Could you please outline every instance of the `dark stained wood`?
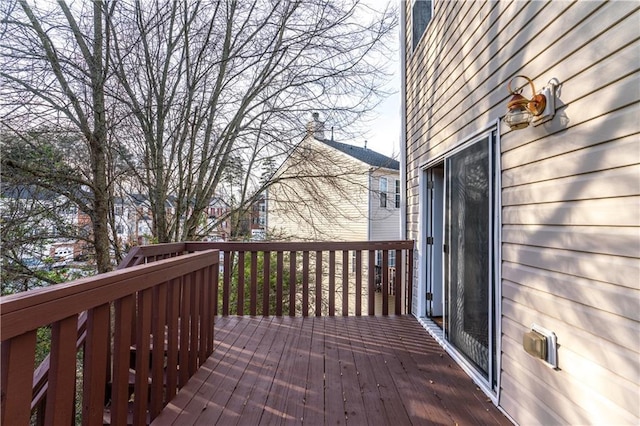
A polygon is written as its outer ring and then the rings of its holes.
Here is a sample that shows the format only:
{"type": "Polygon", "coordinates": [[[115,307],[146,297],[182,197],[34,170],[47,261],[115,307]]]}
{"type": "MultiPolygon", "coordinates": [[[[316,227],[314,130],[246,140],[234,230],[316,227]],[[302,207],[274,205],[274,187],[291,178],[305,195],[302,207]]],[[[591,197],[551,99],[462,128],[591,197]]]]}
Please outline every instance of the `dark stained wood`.
{"type": "Polygon", "coordinates": [[[297,291],[296,286],[296,254],[295,250],[290,252],[289,267],[289,316],[295,316],[296,310],[296,306],[295,299],[297,291]]]}
{"type": "Polygon", "coordinates": [[[395,268],[396,268],[394,277],[395,313],[397,315],[402,313],[402,304],[403,300],[402,296],[404,292],[402,290],[402,276],[403,278],[402,269],[402,250],[395,250],[395,268]]]}
{"type": "Polygon", "coordinates": [[[302,265],[303,263],[302,276],[302,316],[307,317],[309,314],[309,251],[304,251],[302,265]]]}
{"type": "Polygon", "coordinates": [[[147,410],[148,406],[150,367],[149,369],[150,349],[151,317],[152,313],[152,296],[153,289],[146,289],[138,294],[136,334],[135,371],[134,398],[137,403],[134,407],[133,419],[135,424],[145,424],[147,417],[147,410]]]}
{"type": "Polygon", "coordinates": [[[190,326],[191,288],[189,275],[182,278],[182,294],[179,327],[179,354],[178,359],[179,363],[178,372],[178,386],[181,387],[185,385],[189,377],[189,350],[190,338],[189,340],[190,326]]]}
{"type": "Polygon", "coordinates": [[[329,307],[329,316],[335,316],[335,251],[331,250],[329,253],[329,280],[328,295],[329,299],[328,303],[329,307]]]}
{"type": "Polygon", "coordinates": [[[282,250],[277,252],[276,279],[276,316],[281,316],[283,311],[283,275],[283,267],[284,263],[283,258],[283,254],[282,250]]]}
{"type": "Polygon", "coordinates": [[[356,270],[356,277],[355,300],[355,315],[359,317],[362,313],[362,251],[357,249],[356,254],[355,266],[356,270]]]}
{"type": "Polygon", "coordinates": [[[31,395],[32,390],[33,368],[35,356],[36,336],[36,330],[22,334],[11,340],[3,341],[1,347],[2,367],[1,381],[2,401],[1,415],[3,424],[28,424],[30,413],[30,405],[19,400],[26,395],[31,395]],[[13,392],[8,392],[9,388],[13,392]]]}
{"type": "MultiPolygon", "coordinates": [[[[204,271],[218,271],[219,254],[215,250],[193,254],[163,253],[135,258],[144,264],[0,299],[0,325],[3,340],[2,375],[3,393],[15,396],[15,406],[6,413],[3,396],[3,415],[19,424],[27,424],[19,420],[36,408],[36,424],[71,424],[76,415],[82,416],[82,424],[126,424],[127,420],[139,424],[147,423],[165,404],[165,366],[171,366],[169,351],[165,347],[168,311],[172,311],[173,332],[177,335],[177,324],[183,325],[187,339],[187,355],[180,358],[186,360],[184,383],[210,354],[206,346],[213,348],[212,330],[205,322],[213,300],[205,289],[204,271]],[[51,354],[34,372],[33,365],[34,347],[21,354],[13,351],[21,348],[22,336],[33,337],[37,328],[51,325],[51,354]],[[186,278],[192,289],[172,293],[182,311],[167,307],[167,282],[186,278]],[[83,389],[76,391],[77,363],[83,371],[83,389]],[[22,381],[13,380],[14,371],[31,384],[31,389],[21,387],[22,381]],[[13,361],[12,356],[29,361],[24,372],[20,363],[13,361]],[[83,395],[82,407],[76,413],[78,393],[83,395]],[[109,343],[111,322],[114,326],[113,345],[109,343]],[[180,321],[181,312],[192,316],[180,321]],[[114,317],[109,319],[112,302],[114,306],[114,317]],[[78,358],[78,351],[83,348],[84,356],[78,358]],[[184,303],[179,298],[186,296],[184,303]]],[[[173,391],[166,389],[166,396],[172,396],[176,392],[175,385],[173,391]]],[[[178,349],[178,340],[175,336],[171,346],[178,349]]]]}
{"type": "Polygon", "coordinates": [[[315,316],[322,316],[322,301],[323,297],[322,292],[322,251],[315,251],[315,272],[316,270],[315,279],[315,316]]]}
{"type": "Polygon", "coordinates": [[[191,252],[204,250],[255,251],[306,251],[355,250],[373,250],[394,249],[399,248],[405,250],[413,248],[414,242],[411,240],[394,240],[392,241],[356,241],[352,242],[330,241],[317,241],[263,242],[188,242],[184,243],[186,251],[191,252]]]}
{"type": "Polygon", "coordinates": [[[263,301],[262,314],[266,316],[270,315],[270,272],[270,260],[271,258],[269,250],[263,253],[263,276],[262,280],[263,284],[263,301]]]}
{"type": "Polygon", "coordinates": [[[342,253],[342,312],[342,316],[349,316],[349,250],[343,250],[342,253]]]}
{"type": "MultiPolygon", "coordinates": [[[[238,273],[238,281],[237,290],[238,294],[237,299],[237,315],[244,316],[245,291],[245,273],[238,273]]],[[[239,270],[244,270],[245,258],[245,252],[238,252],[238,260],[239,270]]],[[[228,313],[223,312],[226,316],[228,313]]]]}
{"type": "Polygon", "coordinates": [[[167,400],[172,400],[177,391],[178,383],[178,361],[179,339],[179,319],[180,301],[181,279],[174,279],[169,282],[169,287],[168,292],[169,298],[167,306],[167,337],[166,380],[166,396],[167,400]]]}
{"type": "Polygon", "coordinates": [[[389,278],[388,255],[388,250],[383,250],[382,261],[382,315],[389,315],[389,278]]]}
{"type": "Polygon", "coordinates": [[[51,361],[49,373],[49,384],[46,402],[46,410],[49,414],[45,420],[46,425],[68,424],[72,423],[74,410],[76,367],[77,314],[52,324],[51,332],[51,361]]]}
{"type": "Polygon", "coordinates": [[[414,272],[413,268],[414,254],[412,248],[408,250],[407,275],[408,279],[406,280],[407,284],[407,291],[406,304],[407,314],[412,314],[412,305],[413,283],[413,276],[414,272]]]}
{"type": "Polygon", "coordinates": [[[229,315],[229,306],[230,286],[232,271],[232,252],[228,251],[224,251],[224,271],[222,291],[222,315],[229,315]]]}
{"type": "Polygon", "coordinates": [[[83,390],[82,416],[88,425],[102,424],[104,408],[105,392],[104,384],[107,380],[108,358],[110,340],[109,338],[110,304],[104,304],[88,311],[87,328],[87,336],[84,355],[83,390]]]}
{"type": "Polygon", "coordinates": [[[331,424],[376,425],[473,425],[477,424],[510,425],[508,421],[412,316],[387,315],[359,317],[219,317],[216,321],[215,351],[200,369],[154,421],[154,425],[259,425],[288,424],[322,425],[331,424]]]}
{"type": "Polygon", "coordinates": [[[199,309],[200,291],[200,287],[198,284],[196,273],[191,273],[189,277],[191,281],[191,288],[192,288],[190,304],[191,304],[190,321],[189,361],[189,370],[188,374],[190,378],[199,367],[198,361],[199,343],[200,339],[199,332],[199,326],[200,314],[199,309]]]}
{"type": "Polygon", "coordinates": [[[368,284],[367,282],[368,289],[368,315],[375,315],[375,252],[372,250],[368,250],[368,284]]]}
{"type": "Polygon", "coordinates": [[[132,295],[116,300],[115,304],[114,325],[114,354],[113,377],[111,401],[111,420],[113,424],[126,424],[128,409],[127,409],[129,397],[129,374],[130,340],[132,325],[132,308],[134,304],[134,298],[132,295]]]}
{"type": "Polygon", "coordinates": [[[153,289],[152,312],[152,353],[151,358],[152,362],[151,377],[150,406],[151,417],[153,418],[157,416],[163,406],[164,376],[164,371],[165,355],[167,299],[167,284],[163,283],[153,289]]]}
{"type": "MultiPolygon", "coordinates": [[[[250,309],[251,315],[257,315],[257,262],[258,252],[254,251],[251,254],[250,277],[250,309]]],[[[244,265],[241,266],[244,267],[244,265]]]]}

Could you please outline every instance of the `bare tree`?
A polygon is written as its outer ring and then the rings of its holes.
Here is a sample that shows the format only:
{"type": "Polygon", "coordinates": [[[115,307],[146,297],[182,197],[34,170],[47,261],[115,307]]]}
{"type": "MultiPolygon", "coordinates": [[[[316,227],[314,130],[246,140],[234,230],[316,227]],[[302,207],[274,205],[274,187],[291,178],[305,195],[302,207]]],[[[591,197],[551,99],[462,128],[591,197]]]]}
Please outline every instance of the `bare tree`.
{"type": "Polygon", "coordinates": [[[0,44],[0,88],[3,134],[16,136],[20,142],[36,151],[56,144],[55,131],[76,132],[78,142],[68,157],[61,160],[67,172],[58,167],[48,168],[46,164],[16,155],[3,165],[26,176],[31,176],[33,183],[52,191],[61,193],[74,201],[90,217],[98,272],[110,270],[108,216],[110,199],[107,175],[108,163],[107,124],[105,94],[106,70],[106,35],[103,24],[107,12],[102,1],[69,5],[64,2],[39,4],[33,7],[25,0],[2,2],[2,40],[0,44]],[[28,133],[35,128],[47,128],[54,138],[38,145],[43,139],[29,138],[28,133]],[[78,188],[83,188],[86,198],[78,198],[78,188]]]}
{"type": "Polygon", "coordinates": [[[362,6],[359,1],[315,0],[302,2],[289,0],[275,2],[226,0],[221,2],[159,2],[151,4],[119,1],[109,19],[112,47],[110,53],[119,85],[113,88],[113,96],[126,107],[128,114],[120,124],[118,136],[122,145],[129,146],[137,157],[131,165],[143,187],[147,187],[152,210],[154,232],[159,241],[183,240],[197,237],[200,219],[209,202],[224,183],[225,171],[231,164],[230,159],[241,159],[244,166],[243,182],[235,192],[238,210],[247,209],[270,182],[258,180],[262,163],[287,156],[304,135],[304,125],[310,110],[324,110],[337,126],[346,127],[377,103],[383,75],[378,65],[370,60],[372,51],[384,47],[385,39],[396,25],[395,12],[386,10],[365,21],[358,13],[362,6]],[[169,212],[164,204],[170,195],[175,195],[174,211],[169,212]]]}

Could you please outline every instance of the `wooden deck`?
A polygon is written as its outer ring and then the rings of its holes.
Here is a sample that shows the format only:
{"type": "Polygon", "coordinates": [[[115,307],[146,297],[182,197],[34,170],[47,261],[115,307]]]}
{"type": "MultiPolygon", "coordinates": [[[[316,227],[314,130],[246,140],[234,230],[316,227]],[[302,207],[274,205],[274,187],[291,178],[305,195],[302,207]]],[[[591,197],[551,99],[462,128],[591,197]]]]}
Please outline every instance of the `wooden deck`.
{"type": "Polygon", "coordinates": [[[356,425],[444,425],[511,424],[444,351],[411,316],[327,317],[230,317],[215,319],[215,351],[152,424],[199,425],[349,424],[356,425]]]}

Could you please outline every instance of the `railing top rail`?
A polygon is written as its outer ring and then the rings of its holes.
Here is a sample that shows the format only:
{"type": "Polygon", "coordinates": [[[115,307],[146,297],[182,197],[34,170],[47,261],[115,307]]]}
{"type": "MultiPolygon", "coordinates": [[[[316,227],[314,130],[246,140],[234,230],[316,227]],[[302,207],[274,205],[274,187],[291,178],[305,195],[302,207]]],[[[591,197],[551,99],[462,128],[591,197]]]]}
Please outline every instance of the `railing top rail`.
{"type": "Polygon", "coordinates": [[[118,269],[129,268],[127,267],[135,266],[137,259],[146,257],[166,255],[172,253],[178,253],[186,251],[186,244],[182,241],[177,243],[165,243],[132,247],[127,255],[118,266],[118,269]]]}
{"type": "Polygon", "coordinates": [[[53,286],[7,296],[0,297],[0,334],[3,341],[29,331],[49,324],[136,292],[184,275],[193,271],[217,264],[220,260],[213,249],[181,256],[89,277],[53,286]]]}
{"type": "Polygon", "coordinates": [[[362,250],[383,250],[414,249],[414,240],[390,240],[388,241],[367,241],[345,242],[338,241],[328,242],[293,241],[281,242],[262,241],[256,242],[186,242],[186,251],[196,251],[206,249],[217,249],[223,251],[315,251],[362,250]]]}

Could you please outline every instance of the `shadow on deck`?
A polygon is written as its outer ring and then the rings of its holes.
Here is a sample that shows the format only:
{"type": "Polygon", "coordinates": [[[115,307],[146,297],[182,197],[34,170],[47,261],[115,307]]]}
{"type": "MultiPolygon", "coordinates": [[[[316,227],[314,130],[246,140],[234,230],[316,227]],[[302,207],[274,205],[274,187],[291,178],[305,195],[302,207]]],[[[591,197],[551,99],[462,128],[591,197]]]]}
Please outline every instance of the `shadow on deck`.
{"type": "Polygon", "coordinates": [[[478,424],[511,424],[412,316],[325,317],[243,317],[230,316],[215,318],[215,351],[151,424],[202,425],[347,424],[359,425],[478,424]]]}

